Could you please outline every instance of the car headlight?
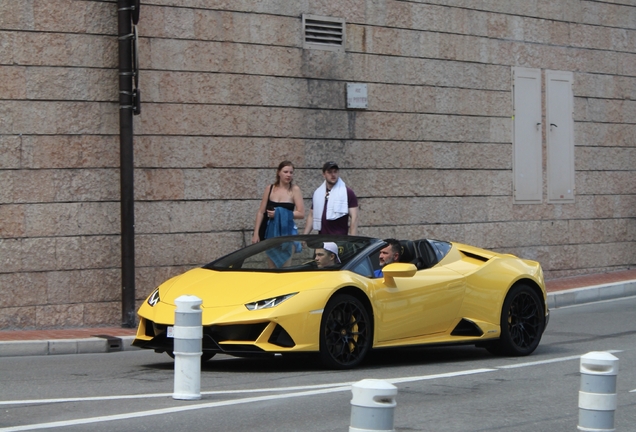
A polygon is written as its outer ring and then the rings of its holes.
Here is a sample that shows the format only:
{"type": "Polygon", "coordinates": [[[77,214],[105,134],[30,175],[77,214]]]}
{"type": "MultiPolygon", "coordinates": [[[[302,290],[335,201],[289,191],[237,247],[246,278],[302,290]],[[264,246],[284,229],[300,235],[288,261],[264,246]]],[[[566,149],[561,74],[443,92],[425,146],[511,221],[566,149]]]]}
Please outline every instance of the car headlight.
{"type": "Polygon", "coordinates": [[[156,305],[160,300],[159,293],[159,289],[157,288],[149,297],[147,301],[150,306],[152,307],[156,305]]]}
{"type": "Polygon", "coordinates": [[[284,295],[272,298],[262,300],[246,304],[245,305],[248,310],[257,310],[271,308],[277,306],[286,300],[292,297],[298,293],[292,293],[290,294],[284,295]]]}

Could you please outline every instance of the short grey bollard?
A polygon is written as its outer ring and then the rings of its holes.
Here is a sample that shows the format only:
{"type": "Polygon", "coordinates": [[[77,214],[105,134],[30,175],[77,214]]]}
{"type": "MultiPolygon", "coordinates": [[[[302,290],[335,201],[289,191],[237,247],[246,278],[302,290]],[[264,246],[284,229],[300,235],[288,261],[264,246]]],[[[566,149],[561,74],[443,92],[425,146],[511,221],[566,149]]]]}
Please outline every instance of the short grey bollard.
{"type": "Polygon", "coordinates": [[[200,307],[202,300],[196,296],[184,295],[176,299],[175,323],[173,331],[174,343],[173,351],[175,360],[174,367],[174,389],[173,398],[181,400],[193,400],[201,398],[200,391],[201,360],[202,350],[202,311],[200,307]]]}
{"type": "Polygon", "coordinates": [[[352,385],[351,416],[349,432],[394,432],[394,411],[396,404],[395,398],[397,394],[397,388],[393,385],[384,381],[372,379],[365,379],[352,385]]]}
{"type": "Polygon", "coordinates": [[[616,384],[618,369],[618,358],[609,353],[603,352],[590,352],[581,357],[580,364],[581,382],[579,394],[579,421],[578,430],[585,431],[614,431],[614,416],[617,405],[616,384]]]}

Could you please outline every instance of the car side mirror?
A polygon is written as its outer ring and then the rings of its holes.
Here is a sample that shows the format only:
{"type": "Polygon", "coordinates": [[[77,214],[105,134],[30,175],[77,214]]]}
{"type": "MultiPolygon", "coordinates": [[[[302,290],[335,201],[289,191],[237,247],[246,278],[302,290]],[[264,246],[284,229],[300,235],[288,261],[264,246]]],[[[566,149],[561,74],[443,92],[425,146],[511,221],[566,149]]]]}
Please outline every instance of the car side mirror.
{"type": "Polygon", "coordinates": [[[392,263],[383,267],[382,270],[385,280],[388,285],[393,285],[394,283],[393,279],[397,277],[402,278],[408,278],[412,277],[416,274],[417,270],[416,265],[409,263],[392,263]]]}

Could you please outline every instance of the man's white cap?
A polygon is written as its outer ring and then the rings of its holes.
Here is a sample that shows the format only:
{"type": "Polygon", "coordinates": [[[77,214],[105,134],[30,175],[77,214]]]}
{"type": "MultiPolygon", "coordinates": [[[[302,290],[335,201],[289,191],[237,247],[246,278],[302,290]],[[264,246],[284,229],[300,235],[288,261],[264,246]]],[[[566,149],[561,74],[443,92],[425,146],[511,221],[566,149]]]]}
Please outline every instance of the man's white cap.
{"type": "Polygon", "coordinates": [[[336,243],[332,242],[324,242],[324,249],[334,254],[335,254],[337,262],[339,263],[341,262],[338,255],[338,247],[336,243]]]}

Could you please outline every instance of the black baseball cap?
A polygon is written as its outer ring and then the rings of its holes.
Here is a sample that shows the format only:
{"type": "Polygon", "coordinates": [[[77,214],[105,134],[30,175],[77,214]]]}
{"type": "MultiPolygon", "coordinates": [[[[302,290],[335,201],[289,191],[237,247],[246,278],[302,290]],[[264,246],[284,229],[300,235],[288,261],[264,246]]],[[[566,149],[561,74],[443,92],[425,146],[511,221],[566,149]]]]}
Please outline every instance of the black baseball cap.
{"type": "Polygon", "coordinates": [[[334,168],[338,170],[339,170],[338,164],[337,163],[333,161],[328,161],[330,162],[327,162],[323,165],[322,170],[323,173],[330,169],[334,168]]]}

